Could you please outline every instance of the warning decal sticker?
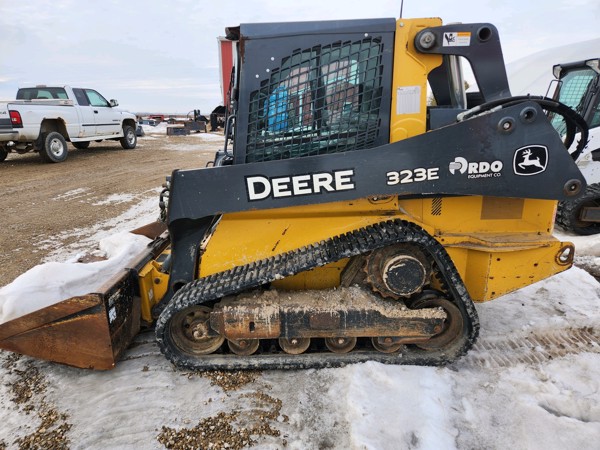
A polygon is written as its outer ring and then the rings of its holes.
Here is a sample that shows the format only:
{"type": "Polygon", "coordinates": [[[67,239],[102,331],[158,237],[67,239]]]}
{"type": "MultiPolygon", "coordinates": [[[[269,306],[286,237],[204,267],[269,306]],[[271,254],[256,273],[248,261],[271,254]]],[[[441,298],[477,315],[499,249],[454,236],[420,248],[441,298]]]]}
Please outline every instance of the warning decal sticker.
{"type": "Polygon", "coordinates": [[[444,47],[449,46],[469,46],[471,38],[471,32],[444,32],[443,45],[444,47]]]}

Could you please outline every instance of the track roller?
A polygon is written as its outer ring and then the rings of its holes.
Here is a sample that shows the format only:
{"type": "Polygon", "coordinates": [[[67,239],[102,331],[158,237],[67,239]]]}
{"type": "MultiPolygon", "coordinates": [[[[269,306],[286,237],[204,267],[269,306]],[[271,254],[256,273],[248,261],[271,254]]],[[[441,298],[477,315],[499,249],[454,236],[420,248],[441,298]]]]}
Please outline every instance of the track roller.
{"type": "Polygon", "coordinates": [[[303,353],[309,348],[311,342],[310,338],[283,338],[283,337],[278,340],[280,346],[286,353],[295,355],[303,353]]]}
{"type": "Polygon", "coordinates": [[[351,351],[355,346],[357,342],[357,337],[335,337],[333,338],[325,338],[325,344],[328,349],[332,352],[337,353],[347,353],[351,351]]]}
{"type": "Polygon", "coordinates": [[[237,340],[228,340],[227,343],[230,350],[234,353],[238,355],[245,356],[251,355],[256,352],[258,348],[260,343],[260,339],[241,339],[237,340]]]}
{"type": "Polygon", "coordinates": [[[384,353],[393,353],[399,351],[403,346],[402,342],[398,342],[392,337],[374,337],[370,340],[373,346],[377,351],[384,353]]]}

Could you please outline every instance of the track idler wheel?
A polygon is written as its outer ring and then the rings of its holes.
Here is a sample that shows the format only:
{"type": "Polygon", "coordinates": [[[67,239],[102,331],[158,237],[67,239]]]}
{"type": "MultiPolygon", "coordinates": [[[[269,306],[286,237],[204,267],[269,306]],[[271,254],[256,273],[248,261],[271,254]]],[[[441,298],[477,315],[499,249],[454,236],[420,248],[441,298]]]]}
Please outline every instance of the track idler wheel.
{"type": "Polygon", "coordinates": [[[335,337],[333,338],[325,338],[325,344],[328,349],[332,352],[337,353],[347,353],[351,351],[355,346],[357,342],[357,337],[335,337]]]}
{"type": "Polygon", "coordinates": [[[279,338],[278,342],[280,346],[286,353],[295,355],[300,354],[304,352],[309,348],[310,344],[310,338],[279,338]]]}
{"type": "Polygon", "coordinates": [[[460,339],[462,333],[464,321],[463,317],[458,307],[447,299],[438,297],[439,298],[426,298],[422,300],[418,300],[411,306],[416,309],[441,307],[447,315],[443,328],[440,332],[428,340],[414,345],[425,350],[439,350],[451,344],[456,340],[460,339]]]}
{"type": "Polygon", "coordinates": [[[210,323],[210,318],[211,308],[204,306],[199,306],[195,305],[182,310],[176,313],[171,320],[169,326],[170,337],[175,345],[181,352],[193,355],[206,355],[214,352],[220,348],[224,341],[224,337],[219,335],[215,335],[211,332],[210,323]]]}
{"type": "Polygon", "coordinates": [[[239,339],[237,340],[228,340],[228,347],[234,354],[242,356],[246,356],[251,355],[256,352],[259,346],[260,340],[258,339],[239,339]]]}

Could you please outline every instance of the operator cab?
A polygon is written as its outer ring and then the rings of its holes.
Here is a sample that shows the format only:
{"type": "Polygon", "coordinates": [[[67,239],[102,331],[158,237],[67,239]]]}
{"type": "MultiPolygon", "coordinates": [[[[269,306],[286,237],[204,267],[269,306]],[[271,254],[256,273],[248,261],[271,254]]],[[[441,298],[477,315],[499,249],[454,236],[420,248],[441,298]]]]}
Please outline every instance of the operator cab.
{"type": "MultiPolygon", "coordinates": [[[[553,67],[553,73],[556,79],[551,82],[549,89],[550,91],[553,83],[557,85],[554,91],[553,98],[565,104],[574,110],[582,116],[588,125],[590,129],[600,126],[600,58],[596,58],[565,64],[558,64],[553,67]]],[[[552,120],[552,124],[561,135],[565,130],[564,120],[559,116],[555,116],[552,120]]]]}

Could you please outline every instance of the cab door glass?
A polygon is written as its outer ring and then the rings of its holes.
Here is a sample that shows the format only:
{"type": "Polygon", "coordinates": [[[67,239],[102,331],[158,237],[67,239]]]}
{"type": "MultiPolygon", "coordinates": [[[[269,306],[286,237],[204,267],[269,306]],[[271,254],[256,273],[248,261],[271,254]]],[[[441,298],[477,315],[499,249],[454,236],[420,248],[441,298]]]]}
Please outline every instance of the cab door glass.
{"type": "Polygon", "coordinates": [[[78,105],[83,106],[88,106],[91,104],[90,103],[83,89],[75,88],[74,87],[73,91],[78,104],[78,105]]]}
{"type": "MultiPolygon", "coordinates": [[[[585,98],[590,84],[594,79],[596,75],[594,71],[590,68],[586,68],[571,71],[562,78],[559,93],[558,100],[571,108],[580,114],[585,114],[584,107],[583,101],[585,98]]],[[[557,131],[562,135],[566,132],[566,124],[561,116],[555,114],[552,120],[552,124],[557,131]]]]}
{"type": "Polygon", "coordinates": [[[246,146],[246,162],[264,161],[347,151],[375,146],[381,122],[380,115],[383,92],[383,45],[381,37],[363,37],[354,41],[335,42],[329,45],[320,45],[305,49],[295,49],[290,56],[284,56],[278,66],[268,71],[270,77],[260,82],[260,89],[251,92],[250,97],[246,146]]]}
{"type": "Polygon", "coordinates": [[[94,90],[88,89],[86,89],[85,92],[89,100],[90,105],[96,107],[109,107],[109,103],[104,97],[94,90]]]}

